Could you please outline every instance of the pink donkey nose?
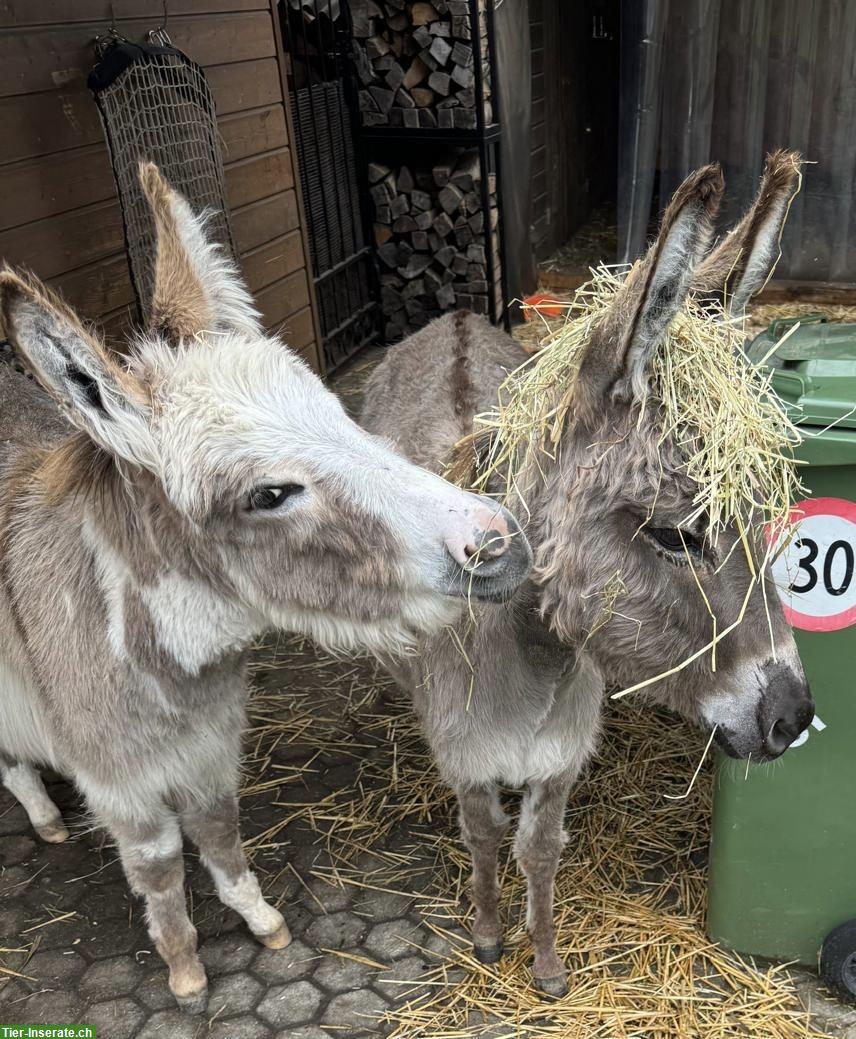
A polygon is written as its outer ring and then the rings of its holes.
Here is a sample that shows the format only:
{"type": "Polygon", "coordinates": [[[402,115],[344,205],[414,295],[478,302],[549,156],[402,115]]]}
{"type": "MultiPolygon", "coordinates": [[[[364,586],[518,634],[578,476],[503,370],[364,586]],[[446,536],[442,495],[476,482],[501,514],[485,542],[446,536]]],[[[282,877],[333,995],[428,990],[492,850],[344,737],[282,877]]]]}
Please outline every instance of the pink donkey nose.
{"type": "Polygon", "coordinates": [[[478,504],[468,509],[460,519],[459,528],[454,534],[446,539],[446,548],[459,565],[464,566],[476,557],[480,559],[497,558],[507,551],[510,538],[510,529],[501,508],[478,504]]]}

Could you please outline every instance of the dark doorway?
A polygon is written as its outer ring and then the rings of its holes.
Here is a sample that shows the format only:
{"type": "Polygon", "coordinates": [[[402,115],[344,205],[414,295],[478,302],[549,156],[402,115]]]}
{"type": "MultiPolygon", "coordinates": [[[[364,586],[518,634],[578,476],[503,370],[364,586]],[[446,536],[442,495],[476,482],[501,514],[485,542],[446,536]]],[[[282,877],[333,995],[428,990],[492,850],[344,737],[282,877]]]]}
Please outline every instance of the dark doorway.
{"type": "Polygon", "coordinates": [[[615,260],[616,246],[617,153],[619,100],[619,0],[587,0],[571,3],[566,0],[529,0],[532,50],[533,132],[532,209],[534,249],[539,262],[553,261],[564,267],[585,270],[590,263],[615,260]]]}

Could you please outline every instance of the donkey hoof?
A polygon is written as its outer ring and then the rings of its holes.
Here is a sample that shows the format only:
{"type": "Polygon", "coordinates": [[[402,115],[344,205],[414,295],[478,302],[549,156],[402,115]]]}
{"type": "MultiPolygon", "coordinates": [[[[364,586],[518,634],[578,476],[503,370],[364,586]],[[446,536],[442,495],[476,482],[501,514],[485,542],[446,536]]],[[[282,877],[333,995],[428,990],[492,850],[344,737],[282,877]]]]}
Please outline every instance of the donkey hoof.
{"type": "Polygon", "coordinates": [[[180,996],[175,994],[175,997],[178,1007],[185,1013],[189,1015],[198,1015],[203,1013],[206,1009],[208,1001],[208,990],[207,985],[196,993],[180,996]]]}
{"type": "Polygon", "coordinates": [[[35,827],[37,833],[41,839],[49,843],[61,843],[68,839],[69,832],[62,820],[58,815],[57,817],[35,827]]]}
{"type": "Polygon", "coordinates": [[[260,934],[256,935],[257,939],[265,946],[270,949],[282,949],[288,946],[292,942],[292,937],[287,925],[283,922],[276,931],[266,935],[260,934]]]}
{"type": "Polygon", "coordinates": [[[491,943],[482,943],[474,942],[473,949],[475,958],[482,964],[495,964],[501,960],[503,953],[503,941],[500,939],[491,943]]]}
{"type": "Polygon", "coordinates": [[[569,990],[569,986],[567,972],[555,976],[544,978],[535,977],[534,980],[535,987],[544,994],[551,998],[556,999],[561,998],[567,994],[569,990]]]}

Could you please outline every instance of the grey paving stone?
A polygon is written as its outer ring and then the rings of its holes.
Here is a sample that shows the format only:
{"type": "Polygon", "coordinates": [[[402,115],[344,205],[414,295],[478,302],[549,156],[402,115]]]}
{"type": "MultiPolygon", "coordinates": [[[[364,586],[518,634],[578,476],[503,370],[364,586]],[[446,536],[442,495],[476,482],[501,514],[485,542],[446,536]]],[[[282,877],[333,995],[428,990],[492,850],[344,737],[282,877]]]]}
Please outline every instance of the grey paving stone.
{"type": "Polygon", "coordinates": [[[812,1027],[819,1032],[842,1037],[846,1039],[856,1039],[856,1008],[845,1005],[832,998],[825,989],[817,975],[806,971],[795,973],[795,987],[800,1000],[810,1015],[812,1027]]]}
{"type": "Polygon", "coordinates": [[[314,915],[305,903],[296,903],[292,901],[283,907],[282,911],[291,934],[296,938],[301,938],[316,918],[316,914],[320,915],[321,911],[312,903],[313,907],[316,911],[314,915]]]}
{"type": "Polygon", "coordinates": [[[333,766],[325,770],[323,777],[324,783],[331,789],[349,788],[353,781],[354,768],[353,761],[342,765],[333,766]]]}
{"type": "MultiPolygon", "coordinates": [[[[92,959],[104,959],[119,955],[135,953],[139,949],[152,949],[152,943],[141,922],[129,927],[127,918],[92,922],[81,935],[80,920],[77,927],[78,935],[81,939],[78,949],[86,957],[92,959]]],[[[53,931],[53,927],[46,929],[53,931]]]]}
{"type": "Polygon", "coordinates": [[[208,1010],[210,1016],[230,1016],[252,1010],[261,997],[264,990],[262,984],[245,971],[218,977],[210,986],[210,992],[208,1010]]]}
{"type": "Polygon", "coordinates": [[[7,836],[20,833],[29,835],[33,833],[32,827],[23,808],[11,794],[5,794],[0,802],[0,836],[7,836]]]}
{"type": "Polygon", "coordinates": [[[308,885],[312,894],[323,906],[327,913],[331,914],[349,909],[353,901],[354,888],[336,886],[314,877],[308,885]]]}
{"type": "Polygon", "coordinates": [[[305,930],[304,941],[309,945],[319,949],[341,949],[359,945],[365,937],[368,929],[367,922],[349,912],[340,912],[319,917],[305,930]]]}
{"type": "Polygon", "coordinates": [[[258,953],[260,946],[256,939],[244,933],[236,933],[213,939],[206,940],[200,947],[199,952],[200,958],[208,971],[215,975],[229,973],[244,969],[251,963],[258,953]]]}
{"type": "Polygon", "coordinates": [[[370,879],[370,874],[383,870],[387,864],[383,858],[371,852],[365,851],[359,854],[356,860],[355,865],[358,871],[370,879]]]}
{"type": "Polygon", "coordinates": [[[72,980],[82,974],[87,969],[87,962],[75,950],[63,949],[47,951],[39,951],[27,961],[25,973],[36,980],[36,988],[56,988],[69,987],[72,980]]]}
{"type": "MultiPolygon", "coordinates": [[[[322,1019],[323,1023],[343,1029],[359,1030],[372,1032],[381,1029],[380,1019],[387,1009],[386,1002],[376,993],[364,989],[336,996],[330,1001],[322,1019]]],[[[351,1035],[347,1030],[338,1034],[351,1035]]]]}
{"type": "Polygon", "coordinates": [[[131,956],[122,956],[98,961],[87,968],[80,982],[80,990],[83,996],[93,1002],[115,999],[133,992],[145,976],[145,972],[131,956]]]}
{"type": "Polygon", "coordinates": [[[0,865],[7,867],[20,864],[26,862],[37,850],[35,841],[25,834],[5,837],[0,848],[0,865]]]}
{"type": "MultiPolygon", "coordinates": [[[[366,964],[337,956],[333,954],[328,954],[321,961],[313,976],[315,981],[333,993],[346,992],[369,986],[374,978],[378,973],[377,969],[366,964]]],[[[359,950],[354,950],[355,954],[360,955],[359,950]]]]}
{"type": "Polygon", "coordinates": [[[17,934],[27,926],[29,922],[26,911],[23,906],[11,905],[0,907],[0,935],[6,940],[17,934]]]}
{"type": "Polygon", "coordinates": [[[34,993],[23,1004],[19,1004],[20,1011],[15,1020],[36,1023],[57,1023],[74,1022],[79,1020],[80,1002],[76,992],[68,991],[51,990],[34,993]]]}
{"type": "Polygon", "coordinates": [[[411,956],[396,962],[389,970],[378,975],[374,987],[392,1003],[412,1001],[426,994],[428,987],[419,983],[431,968],[424,958],[417,956],[411,956]]]}
{"type": "Polygon", "coordinates": [[[277,986],[269,990],[257,1008],[257,1013],[275,1027],[280,1028],[289,1025],[300,1025],[312,1021],[322,1001],[322,994],[311,982],[302,980],[289,984],[277,986]]]}
{"type": "Polygon", "coordinates": [[[465,950],[470,946],[469,940],[460,942],[448,939],[442,935],[432,931],[428,931],[422,943],[423,948],[434,954],[435,960],[444,959],[454,959],[454,952],[465,950]]]}
{"type": "Polygon", "coordinates": [[[31,871],[22,866],[18,865],[9,867],[0,873],[0,897],[18,898],[22,897],[33,878],[31,871]]]}
{"type": "Polygon", "coordinates": [[[312,973],[319,963],[322,955],[296,938],[284,950],[274,950],[263,948],[252,965],[251,970],[267,984],[272,984],[298,980],[312,973]]]}
{"type": "Polygon", "coordinates": [[[145,1019],[146,1013],[130,998],[123,998],[93,1004],[83,1011],[84,1023],[95,1026],[97,1033],[109,1039],[131,1039],[145,1019]]]}
{"type": "Polygon", "coordinates": [[[150,966],[147,975],[137,988],[135,994],[136,999],[149,1010],[159,1010],[175,1007],[175,1000],[168,986],[168,972],[166,966],[157,962],[150,966]],[[157,967],[161,969],[152,969],[157,967]]]}
{"type": "MultiPolygon", "coordinates": [[[[61,950],[72,948],[86,957],[86,952],[84,948],[84,936],[88,934],[88,925],[86,921],[76,917],[70,917],[49,926],[42,928],[38,931],[22,936],[25,940],[35,933],[41,935],[40,951],[44,952],[57,949],[61,950]]],[[[25,926],[29,927],[44,921],[45,915],[44,910],[37,915],[27,911],[27,922],[25,926]]],[[[65,907],[61,905],[53,907],[61,912],[70,911],[65,907]]]]}
{"type": "Polygon", "coordinates": [[[413,954],[420,948],[424,947],[427,936],[423,929],[406,918],[379,924],[372,928],[364,943],[365,948],[371,956],[387,962],[413,954]]]}
{"type": "Polygon", "coordinates": [[[13,981],[10,977],[0,978],[0,1006],[4,1011],[6,1016],[9,1020],[19,1021],[18,1011],[24,1004],[30,993],[21,982],[13,981]]]}
{"type": "MultiPolygon", "coordinates": [[[[95,921],[114,919],[128,920],[130,906],[142,910],[142,903],[133,896],[125,884],[120,885],[113,883],[108,885],[100,884],[87,886],[85,893],[85,899],[80,909],[88,919],[95,921]]],[[[66,887],[71,889],[79,886],[73,884],[66,887]]]]}
{"type": "Polygon", "coordinates": [[[298,1028],[282,1031],[276,1034],[275,1039],[333,1039],[334,1033],[325,1031],[316,1025],[309,1025],[298,1028]]]}
{"type": "Polygon", "coordinates": [[[309,879],[311,872],[323,862],[323,852],[315,843],[312,838],[311,831],[302,821],[294,824],[295,847],[289,850],[289,862],[300,876],[305,879],[309,879]]]}
{"type": "Polygon", "coordinates": [[[175,1008],[154,1013],[145,1023],[135,1039],[197,1039],[205,1034],[205,1028],[204,1019],[186,1014],[175,1008]]]}
{"type": "Polygon", "coordinates": [[[203,1032],[200,1039],[268,1039],[273,1034],[269,1028],[253,1016],[246,1015],[224,1021],[217,1021],[203,1032]]]}
{"type": "Polygon", "coordinates": [[[354,905],[354,910],[372,923],[378,923],[401,918],[408,913],[414,901],[414,897],[387,891],[361,891],[354,905]]]}
{"type": "Polygon", "coordinates": [[[223,906],[217,901],[206,899],[195,905],[195,914],[196,918],[194,922],[198,932],[200,945],[204,942],[237,932],[246,933],[246,926],[242,918],[235,912],[223,906]]]}

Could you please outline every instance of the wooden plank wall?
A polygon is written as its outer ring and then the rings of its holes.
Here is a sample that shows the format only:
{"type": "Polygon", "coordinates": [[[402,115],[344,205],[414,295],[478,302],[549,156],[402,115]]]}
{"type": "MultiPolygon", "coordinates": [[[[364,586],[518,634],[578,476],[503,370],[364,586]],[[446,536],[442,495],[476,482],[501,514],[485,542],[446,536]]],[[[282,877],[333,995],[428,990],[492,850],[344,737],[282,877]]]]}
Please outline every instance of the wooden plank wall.
{"type": "Polygon", "coordinates": [[[536,259],[542,260],[549,251],[548,218],[546,127],[545,120],[544,53],[544,0],[529,0],[529,11],[531,46],[531,81],[532,103],[531,142],[531,198],[532,240],[536,259]]]}
{"type": "MultiPolygon", "coordinates": [[[[94,61],[93,38],[108,28],[112,9],[118,30],[131,41],[141,41],[147,31],[159,25],[164,7],[159,0],[40,0],[6,0],[0,7],[0,126],[4,131],[0,160],[0,258],[28,267],[59,290],[84,316],[101,324],[109,336],[120,335],[132,321],[134,298],[124,251],[120,211],[97,110],[84,81],[94,61]]],[[[275,5],[271,0],[169,0],[168,32],[174,44],[205,68],[217,106],[234,234],[247,280],[269,328],[282,328],[282,337],[319,371],[318,335],[294,150],[290,146],[290,112],[283,102],[285,85],[275,5]]]]}

